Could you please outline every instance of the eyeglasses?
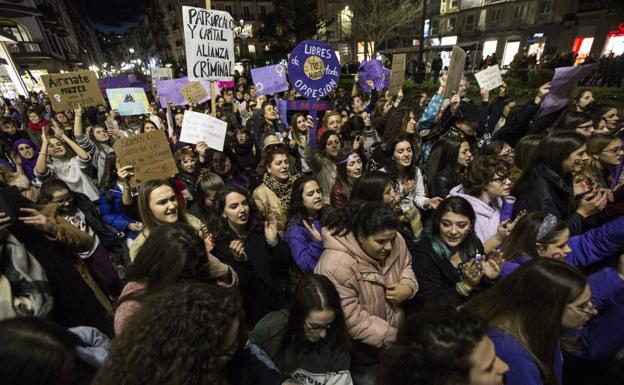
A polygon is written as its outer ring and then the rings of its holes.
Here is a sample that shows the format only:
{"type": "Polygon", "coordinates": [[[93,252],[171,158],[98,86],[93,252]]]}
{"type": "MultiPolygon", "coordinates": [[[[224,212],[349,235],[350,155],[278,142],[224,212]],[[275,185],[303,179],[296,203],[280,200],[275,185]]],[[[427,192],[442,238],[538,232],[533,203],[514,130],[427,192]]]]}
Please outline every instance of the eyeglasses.
{"type": "Polygon", "coordinates": [[[614,154],[624,153],[624,146],[619,146],[621,147],[617,147],[610,149],[606,149],[601,152],[606,152],[614,154]]]}
{"type": "Polygon", "coordinates": [[[333,326],[333,324],[331,323],[326,325],[320,326],[313,326],[306,320],[305,319],[304,324],[309,331],[314,332],[319,332],[325,330],[330,330],[333,326]]]}
{"type": "Polygon", "coordinates": [[[504,183],[508,181],[511,181],[511,176],[509,175],[504,175],[506,176],[502,176],[495,178],[494,178],[490,181],[494,182],[497,182],[504,183]]]}
{"type": "Polygon", "coordinates": [[[590,315],[594,315],[598,312],[594,304],[593,299],[588,302],[582,306],[575,306],[567,305],[567,307],[569,307],[575,311],[590,315]]]}

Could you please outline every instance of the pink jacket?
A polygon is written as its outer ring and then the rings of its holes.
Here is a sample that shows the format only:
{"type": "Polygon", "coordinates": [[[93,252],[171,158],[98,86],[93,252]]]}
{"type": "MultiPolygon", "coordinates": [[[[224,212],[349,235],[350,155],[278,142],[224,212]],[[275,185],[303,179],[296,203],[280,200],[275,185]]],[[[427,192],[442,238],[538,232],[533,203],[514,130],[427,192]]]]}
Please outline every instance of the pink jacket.
{"type": "Polygon", "coordinates": [[[401,305],[388,302],[385,297],[385,289],[388,284],[401,283],[409,285],[413,292],[412,296],[416,294],[418,287],[415,275],[412,269],[411,256],[401,235],[397,233],[391,253],[382,267],[377,261],[365,254],[353,234],[334,238],[327,229],[322,229],[323,244],[325,249],[315,269],[315,273],[325,275],[334,283],[340,296],[347,326],[352,339],[377,347],[381,347],[396,339],[397,330],[403,319],[404,315],[401,305]]]}

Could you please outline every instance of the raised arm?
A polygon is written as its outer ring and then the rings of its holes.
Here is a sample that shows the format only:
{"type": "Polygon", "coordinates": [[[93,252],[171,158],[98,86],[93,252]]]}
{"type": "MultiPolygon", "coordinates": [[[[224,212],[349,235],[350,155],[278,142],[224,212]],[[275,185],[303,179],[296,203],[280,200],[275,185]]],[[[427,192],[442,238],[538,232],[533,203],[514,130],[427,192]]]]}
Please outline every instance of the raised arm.
{"type": "Polygon", "coordinates": [[[35,170],[38,175],[43,175],[47,174],[48,170],[47,165],[47,160],[46,158],[48,154],[48,139],[47,134],[44,128],[41,135],[42,142],[41,149],[38,155],[35,166],[35,170]]]}

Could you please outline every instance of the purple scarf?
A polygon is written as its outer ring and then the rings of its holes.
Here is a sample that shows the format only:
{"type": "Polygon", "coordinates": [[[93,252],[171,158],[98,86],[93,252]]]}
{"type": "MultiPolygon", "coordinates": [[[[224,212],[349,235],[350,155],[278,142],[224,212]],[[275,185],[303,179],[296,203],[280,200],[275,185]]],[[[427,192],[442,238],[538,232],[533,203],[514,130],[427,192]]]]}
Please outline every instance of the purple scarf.
{"type": "Polygon", "coordinates": [[[19,156],[22,161],[22,167],[24,172],[27,177],[31,180],[35,179],[34,171],[39,152],[39,148],[34,143],[27,139],[20,139],[15,141],[12,145],[14,152],[19,156]],[[25,159],[19,152],[17,147],[21,144],[26,144],[30,146],[34,149],[34,155],[32,159],[25,159]]]}

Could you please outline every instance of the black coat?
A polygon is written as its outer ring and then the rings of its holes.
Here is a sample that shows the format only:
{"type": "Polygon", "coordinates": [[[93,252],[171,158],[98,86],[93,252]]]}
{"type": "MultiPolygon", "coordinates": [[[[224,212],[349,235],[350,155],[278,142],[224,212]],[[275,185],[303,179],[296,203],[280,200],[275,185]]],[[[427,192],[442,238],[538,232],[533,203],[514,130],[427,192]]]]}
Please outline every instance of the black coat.
{"type": "Polygon", "coordinates": [[[583,233],[585,224],[583,217],[576,213],[576,206],[571,199],[571,183],[565,180],[555,172],[543,164],[538,164],[529,174],[526,179],[520,180],[512,190],[512,194],[517,200],[513,210],[515,214],[522,210],[527,210],[528,212],[541,211],[551,214],[564,221],[569,229],[572,235],[583,233]]]}
{"type": "Polygon", "coordinates": [[[280,284],[279,279],[280,272],[276,265],[283,264],[287,266],[290,257],[288,245],[280,241],[276,247],[270,247],[267,243],[263,233],[252,231],[245,240],[245,251],[247,255],[247,261],[240,261],[234,257],[229,248],[230,241],[237,239],[232,233],[215,241],[215,249],[211,252],[220,260],[234,269],[239,279],[238,287],[243,296],[243,307],[245,312],[247,327],[251,330],[262,317],[272,311],[287,307],[284,290],[280,284]]]}
{"type": "Polygon", "coordinates": [[[457,175],[446,168],[435,175],[432,182],[432,186],[431,196],[446,197],[449,195],[451,189],[457,186],[461,183],[457,175]]]}

